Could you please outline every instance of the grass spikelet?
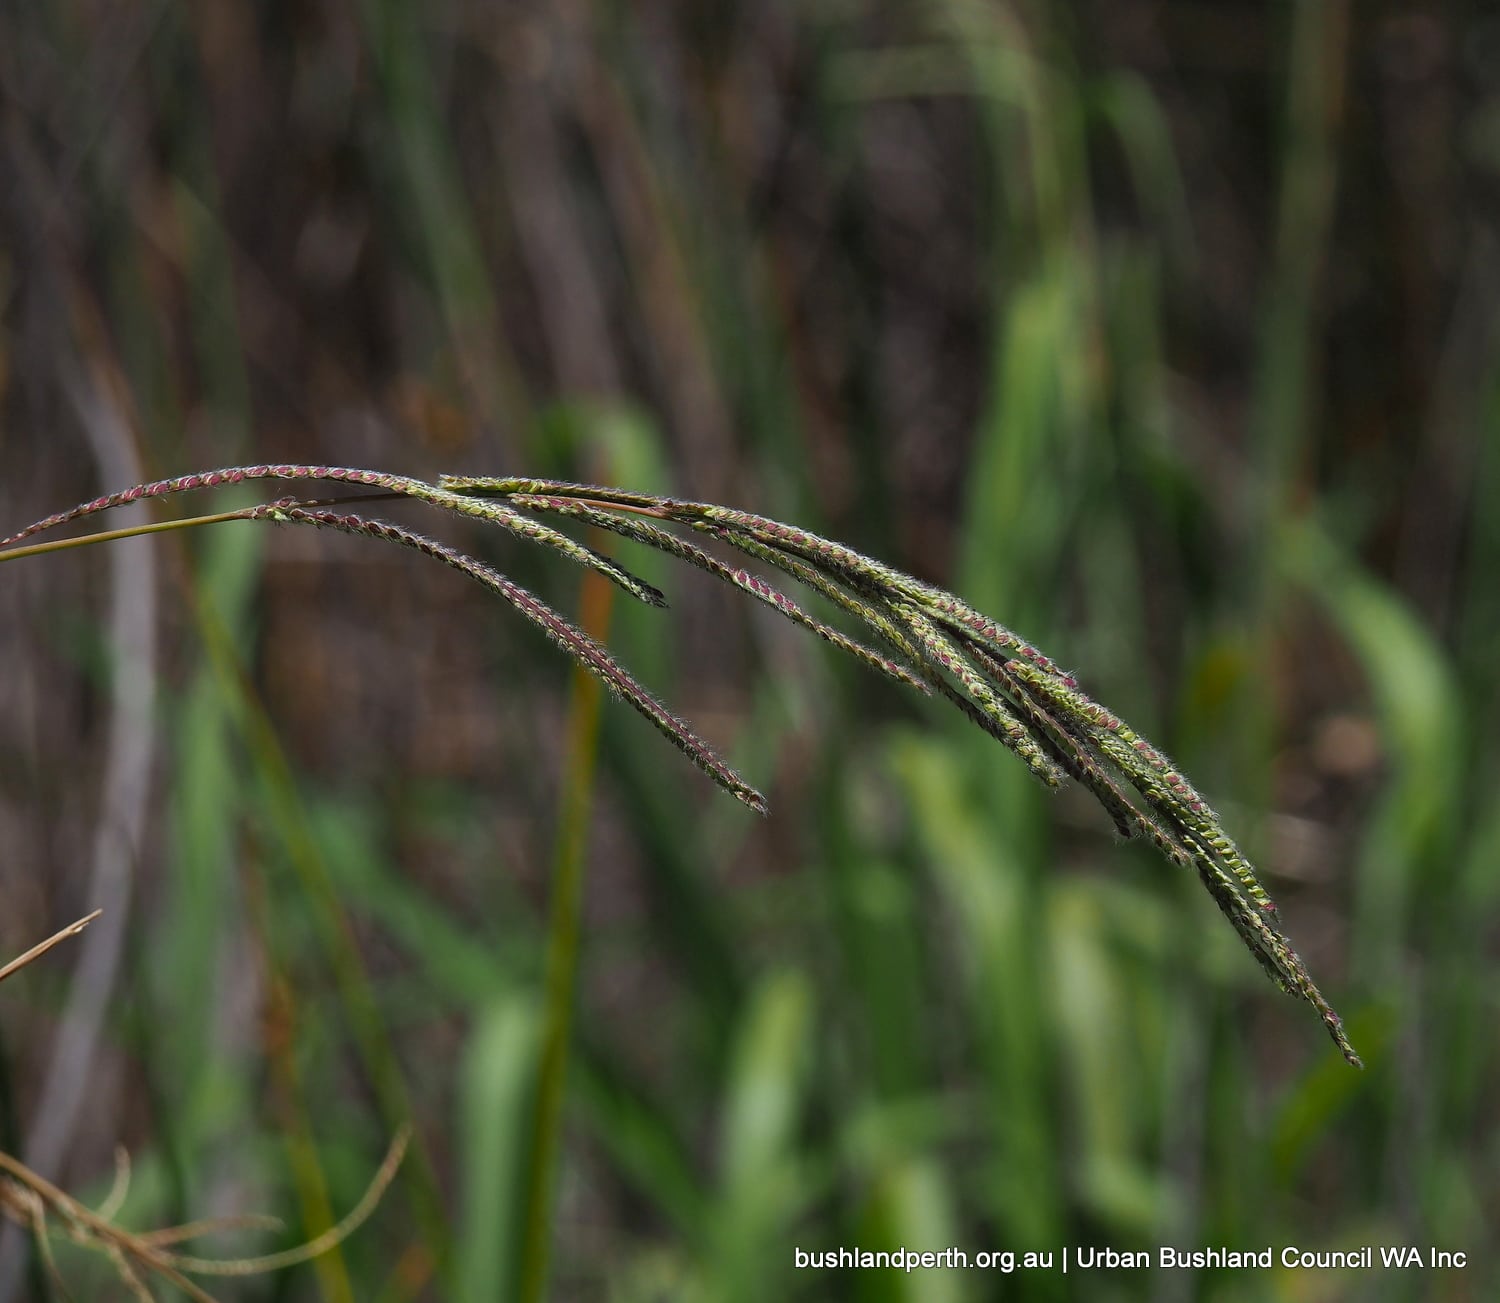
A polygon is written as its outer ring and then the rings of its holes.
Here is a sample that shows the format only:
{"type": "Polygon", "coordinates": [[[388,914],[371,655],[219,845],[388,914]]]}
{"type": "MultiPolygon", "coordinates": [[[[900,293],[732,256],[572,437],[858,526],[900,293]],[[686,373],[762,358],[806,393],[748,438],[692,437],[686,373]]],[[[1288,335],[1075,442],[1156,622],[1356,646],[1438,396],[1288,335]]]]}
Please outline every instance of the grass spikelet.
{"type": "Polygon", "coordinates": [[[540,629],[577,664],[596,675],[610,691],[637,710],[719,785],[758,813],[766,813],[765,797],[746,782],[680,719],[648,693],[603,647],[530,592],[478,560],[405,527],[352,514],[305,507],[293,501],[283,501],[260,508],[261,518],[287,523],[302,524],[400,544],[443,562],[503,597],[540,629]]]}
{"type": "Polygon", "coordinates": [[[1272,918],[1279,916],[1276,905],[1210,805],[1174,767],[1161,752],[1122,721],[1077,689],[1037,671],[1032,665],[1017,664],[1015,674],[1060,713],[1084,724],[1118,767],[1144,795],[1148,785],[1179,815],[1184,825],[1207,841],[1230,869],[1258,908],[1272,918]]]}
{"type": "Polygon", "coordinates": [[[545,545],[574,561],[600,573],[639,600],[657,607],[666,606],[664,594],[607,558],[552,528],[497,503],[457,494],[415,478],[352,468],[294,464],[270,464],[229,468],[143,483],[119,492],[93,499],[35,522],[0,542],[3,549],[40,533],[119,506],[204,489],[267,480],[290,482],[325,481],[367,487],[388,494],[416,499],[459,514],[496,523],[520,537],[545,545]]]}
{"type": "Polygon", "coordinates": [[[1205,848],[1199,848],[1194,863],[1206,888],[1264,969],[1282,989],[1312,1005],[1322,1020],[1329,1035],[1348,1063],[1357,1068],[1363,1068],[1363,1062],[1348,1038],[1341,1020],[1316,986],[1302,961],[1283,935],[1270,924],[1264,914],[1252,906],[1235,888],[1233,879],[1222,870],[1205,848]]]}
{"type": "Polygon", "coordinates": [[[443,489],[473,497],[508,497],[516,494],[550,496],[574,499],[586,499],[620,506],[646,509],[656,513],[667,513],[701,504],[680,503],[676,500],[614,488],[576,482],[530,477],[494,477],[441,474],[438,483],[443,489]]]}
{"type": "Polygon", "coordinates": [[[539,495],[517,495],[510,500],[530,510],[555,512],[658,549],[698,568],[747,593],[800,626],[894,680],[928,694],[928,683],[915,671],[899,661],[887,657],[805,612],[796,602],[763,579],[744,570],[732,567],[677,535],[649,523],[619,516],[571,499],[539,495]]]}
{"type": "Polygon", "coordinates": [[[666,598],[658,589],[631,573],[612,559],[542,522],[499,502],[470,497],[438,487],[425,486],[428,490],[423,499],[458,514],[496,523],[521,538],[542,544],[570,560],[596,571],[645,604],[662,608],[667,605],[666,598]]]}
{"type": "Polygon", "coordinates": [[[137,484],[121,491],[90,500],[32,523],[16,533],[0,541],[0,548],[8,547],[34,535],[116,507],[191,491],[263,480],[302,481],[324,480],[364,486],[403,496],[430,499],[431,487],[419,480],[391,474],[350,468],[288,464],[263,465],[226,468],[137,484]]]}
{"type": "Polygon", "coordinates": [[[915,668],[924,685],[931,685],[931,675],[922,652],[885,612],[883,608],[797,557],[791,556],[740,532],[704,521],[696,521],[694,527],[745,554],[765,562],[795,578],[828,601],[860,619],[907,663],[915,668]]]}
{"type": "Polygon", "coordinates": [[[733,527],[781,549],[789,550],[813,562],[843,571],[861,585],[873,585],[904,597],[939,622],[992,643],[997,649],[1023,656],[1042,671],[1072,686],[1075,681],[1026,641],[970,607],[954,595],[824,537],[764,517],[720,507],[692,504],[694,510],[702,509],[706,519],[733,527]]]}
{"type": "Polygon", "coordinates": [[[914,606],[898,601],[890,605],[893,615],[910,630],[915,640],[925,651],[930,662],[956,678],[970,698],[993,726],[990,731],[1021,757],[1036,776],[1046,785],[1053,788],[1061,786],[1062,774],[1056,763],[1046,754],[1033,735],[1017,717],[1001,693],[994,688],[959,649],[937,629],[936,625],[914,606]]]}
{"type": "Polygon", "coordinates": [[[1031,695],[1014,675],[1015,661],[1002,665],[977,645],[969,644],[966,649],[978,668],[999,688],[1005,692],[1012,706],[1045,752],[1073,779],[1088,788],[1113,819],[1118,833],[1126,840],[1138,834],[1143,817],[1083,741],[1031,695]]]}

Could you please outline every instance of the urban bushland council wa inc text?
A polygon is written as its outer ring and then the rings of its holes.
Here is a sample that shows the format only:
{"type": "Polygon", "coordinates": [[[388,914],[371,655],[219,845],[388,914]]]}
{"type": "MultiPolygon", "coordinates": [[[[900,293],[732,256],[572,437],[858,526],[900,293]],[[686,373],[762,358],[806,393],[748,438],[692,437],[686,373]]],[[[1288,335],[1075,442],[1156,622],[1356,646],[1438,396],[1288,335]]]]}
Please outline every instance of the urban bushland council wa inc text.
{"type": "Polygon", "coordinates": [[[1008,1274],[1020,1270],[1070,1270],[1211,1269],[1269,1269],[1276,1267],[1293,1270],[1371,1269],[1462,1270],[1468,1265],[1465,1251],[1405,1245],[1369,1245],[1354,1249],[1310,1250],[1294,1246],[1248,1250],[1213,1247],[1186,1249],[1163,1246],[1153,1250],[1124,1250],[1095,1246],[1065,1246],[1056,1250],[1028,1251],[967,1251],[955,1247],[937,1251],[873,1250],[845,1247],[822,1250],[794,1249],[797,1269],[896,1270],[989,1270],[1008,1274]]]}

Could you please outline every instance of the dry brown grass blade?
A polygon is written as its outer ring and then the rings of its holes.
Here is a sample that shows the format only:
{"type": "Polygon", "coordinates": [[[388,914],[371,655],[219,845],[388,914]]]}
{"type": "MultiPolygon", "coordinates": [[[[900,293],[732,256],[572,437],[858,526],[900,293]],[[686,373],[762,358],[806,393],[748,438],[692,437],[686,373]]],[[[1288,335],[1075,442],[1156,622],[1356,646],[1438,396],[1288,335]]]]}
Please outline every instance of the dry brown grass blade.
{"type": "Polygon", "coordinates": [[[332,1249],[352,1235],[372,1214],[397,1172],[411,1138],[411,1128],[405,1125],[396,1135],[383,1161],[362,1198],[350,1212],[335,1225],[305,1244],[277,1253],[246,1259],[217,1260],[174,1254],[162,1255],[164,1262],[179,1269],[203,1275],[232,1276],[259,1274],[279,1270],[308,1261],[332,1249]]]}
{"type": "Polygon", "coordinates": [[[0,968],[0,982],[4,980],[45,954],[62,941],[77,935],[102,914],[102,910],[97,909],[86,916],[69,925],[0,968]]]}
{"type": "Polygon", "coordinates": [[[157,1273],[183,1291],[197,1303],[216,1303],[213,1299],[164,1260],[163,1254],[100,1216],[8,1154],[0,1150],[0,1169],[12,1179],[0,1183],[0,1212],[12,1216],[32,1230],[47,1262],[52,1262],[47,1231],[47,1216],[50,1212],[62,1221],[66,1234],[78,1244],[98,1248],[122,1267],[121,1280],[134,1290],[138,1281],[134,1268],[139,1265],[157,1273]]]}
{"type": "MultiPolygon", "coordinates": [[[[133,1298],[150,1303],[152,1296],[142,1271],[174,1285],[196,1303],[215,1303],[214,1299],[182,1273],[224,1276],[258,1274],[302,1263],[332,1249],[357,1230],[369,1218],[396,1174],[410,1140],[410,1127],[400,1129],[363,1197],[345,1218],[312,1241],[292,1249],[258,1258],[217,1260],[170,1253],[164,1246],[226,1229],[280,1225],[275,1219],[249,1216],[214,1219],[135,1234],[116,1225],[112,1219],[128,1185],[129,1157],[117,1155],[116,1180],[100,1211],[90,1209],[4,1151],[0,1155],[0,1213],[32,1231],[45,1269],[56,1279],[57,1273],[49,1236],[49,1214],[59,1220],[62,1229],[75,1243],[101,1251],[114,1264],[121,1283],[133,1298]]],[[[97,909],[38,944],[0,969],[0,982],[26,966],[63,941],[78,934],[103,912],[97,909]]]]}
{"type": "Polygon", "coordinates": [[[157,1276],[181,1290],[197,1303],[216,1303],[212,1296],[191,1281],[184,1273],[224,1276],[259,1274],[306,1262],[340,1244],[369,1218],[396,1174],[410,1139],[410,1128],[401,1128],[360,1202],[335,1226],[306,1244],[278,1253],[253,1258],[217,1260],[167,1252],[164,1245],[232,1226],[265,1224],[265,1220],[254,1217],[222,1219],[143,1233],[131,1233],[96,1213],[1,1150],[0,1169],[10,1179],[0,1179],[0,1212],[32,1230],[44,1259],[54,1274],[48,1231],[48,1215],[56,1218],[62,1229],[75,1243],[103,1252],[115,1265],[122,1283],[136,1298],[151,1298],[141,1274],[157,1276]]]}

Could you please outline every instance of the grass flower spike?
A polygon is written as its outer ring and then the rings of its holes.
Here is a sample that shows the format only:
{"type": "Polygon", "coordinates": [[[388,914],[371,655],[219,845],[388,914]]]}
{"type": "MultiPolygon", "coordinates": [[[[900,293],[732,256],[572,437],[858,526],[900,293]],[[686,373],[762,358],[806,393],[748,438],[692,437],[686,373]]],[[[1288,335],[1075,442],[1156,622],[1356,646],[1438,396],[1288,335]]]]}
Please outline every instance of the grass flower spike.
{"type": "Polygon", "coordinates": [[[944,697],[1008,748],[1050,789],[1076,780],[1100,802],[1123,837],[1142,837],[1175,866],[1191,867],[1251,953],[1280,987],[1313,1007],[1348,1062],[1361,1063],[1339,1020],[1285,936],[1275,904],[1214,810],[1159,750],[1084,692],[1075,678],[1018,635],[950,593],[831,540],[771,519],[722,506],[549,479],[442,476],[436,485],[405,476],[330,466],[264,465],[232,468],[141,484],[37,521],[0,543],[0,561],[129,533],[245,519],[330,529],[405,547],[454,568],[501,597],[675,744],[718,785],[755,810],[765,811],[765,799],[619,664],[609,650],[490,565],[403,526],[372,518],[363,509],[374,500],[405,498],[494,525],[594,571],[647,605],[665,606],[664,595],[617,563],[543,520],[556,517],[604,530],[704,570],[905,687],[944,697]],[[130,502],[261,480],[340,485],[340,498],[285,497],[241,510],[55,543],[31,543],[34,536],[130,502]],[[694,532],[795,580],[859,623],[866,642],[818,619],[765,579],[713,555],[672,528],[694,532]]]}

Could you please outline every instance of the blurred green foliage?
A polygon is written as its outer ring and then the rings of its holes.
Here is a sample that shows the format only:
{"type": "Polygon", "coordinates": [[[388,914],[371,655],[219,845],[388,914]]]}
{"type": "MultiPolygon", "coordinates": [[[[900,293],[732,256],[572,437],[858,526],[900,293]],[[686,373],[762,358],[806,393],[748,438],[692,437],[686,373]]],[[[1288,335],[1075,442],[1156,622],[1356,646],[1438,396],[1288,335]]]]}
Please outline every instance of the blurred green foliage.
{"type": "MultiPolygon", "coordinates": [[[[1272,993],[1200,891],[1148,852],[1116,844],[1087,798],[1045,795],[1001,748],[658,557],[629,557],[675,608],[614,612],[619,654],[772,797],[764,823],[725,800],[625,710],[605,705],[551,1256],[552,1298],[647,1300],[1472,1300],[1500,1290],[1497,1054],[1500,658],[1499,26],[1477,8],[943,0],[923,6],[298,3],[86,6],[70,1],[0,16],[0,504],[12,525],[104,490],[88,422],[110,409],[148,474],[283,458],[405,470],[569,475],[742,506],[820,530],[951,587],[1035,641],[1180,759],[1267,871],[1288,927],[1370,1065],[1351,1072],[1298,1006],[1272,993]],[[793,1249],[1349,1248],[1389,1242],[1465,1250],[1463,1272],[796,1272],[793,1249]]],[[[222,1299],[508,1299],[520,1280],[544,1009],[546,911],[566,753],[564,670],[545,643],[449,576],[342,541],[232,526],[160,548],[162,747],[112,1012],[61,1179],[79,1198],[103,1197],[118,1142],[135,1160],[123,1221],[140,1228],[228,1212],[277,1212],[287,1234],[238,1233],[213,1248],[253,1253],[317,1235],[357,1201],[391,1133],[409,1115],[419,1142],[372,1224],[316,1266],[216,1286],[222,1299]]],[[[91,906],[84,866],[112,727],[99,561],[76,552],[7,568],[0,581],[0,947],[17,952],[91,906]]],[[[68,1018],[68,967],[51,959],[5,989],[0,1146],[24,1156],[55,1031],[68,1018]]],[[[470,532],[464,541],[568,610],[574,577],[548,560],[470,532]]],[[[111,1266],[59,1245],[73,1297],[105,1297],[111,1266]]]]}

